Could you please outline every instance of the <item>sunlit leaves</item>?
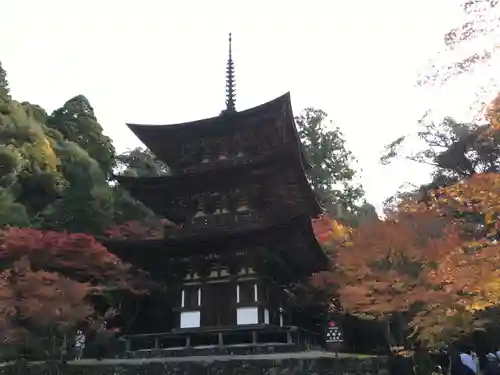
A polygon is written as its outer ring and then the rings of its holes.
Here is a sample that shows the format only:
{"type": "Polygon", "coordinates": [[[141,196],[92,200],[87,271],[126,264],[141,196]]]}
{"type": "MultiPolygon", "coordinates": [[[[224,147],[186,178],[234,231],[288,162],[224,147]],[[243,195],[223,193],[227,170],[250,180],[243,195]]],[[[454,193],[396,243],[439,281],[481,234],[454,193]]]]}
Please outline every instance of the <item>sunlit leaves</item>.
{"type": "MultiPolygon", "coordinates": [[[[397,232],[403,233],[401,226],[406,218],[411,218],[415,223],[426,215],[433,214],[445,223],[439,245],[427,243],[423,249],[435,255],[431,264],[425,259],[417,261],[425,272],[419,274],[419,282],[423,282],[420,296],[411,303],[408,311],[412,313],[413,318],[410,325],[413,330],[413,336],[429,344],[434,344],[483,327],[486,322],[478,318],[477,312],[500,304],[499,261],[500,248],[498,244],[500,225],[500,177],[498,163],[499,158],[500,100],[498,95],[485,110],[486,124],[480,126],[472,125],[449,130],[443,133],[443,130],[432,133],[427,143],[436,150],[444,147],[443,151],[433,154],[431,161],[435,161],[440,174],[445,178],[436,180],[419,193],[409,194],[401,201],[392,218],[398,226],[397,232]]],[[[407,247],[404,255],[414,254],[415,248],[407,247]]],[[[419,235],[429,239],[429,234],[424,232],[419,235]]],[[[406,297],[411,299],[412,293],[408,292],[406,297]]],[[[398,303],[398,308],[406,307],[398,303]]],[[[368,290],[374,290],[372,285],[368,290]]]]}
{"type": "Polygon", "coordinates": [[[351,230],[349,227],[342,223],[329,217],[328,215],[324,215],[318,219],[313,220],[313,227],[315,235],[319,243],[325,246],[327,246],[332,243],[340,243],[346,241],[349,237],[351,230]]]}
{"type": "Polygon", "coordinates": [[[410,212],[402,212],[391,220],[369,222],[352,231],[349,240],[339,244],[334,254],[336,269],[329,275],[339,286],[338,293],[345,308],[354,313],[380,318],[390,316],[397,312],[408,312],[412,317],[410,325],[414,331],[413,336],[426,345],[435,345],[455,335],[481,327],[484,322],[464,317],[500,302],[498,281],[500,265],[500,246],[482,237],[464,236],[464,222],[452,216],[443,215],[438,209],[420,208],[410,212]],[[440,321],[442,325],[439,330],[434,326],[440,321]],[[461,321],[468,321],[467,325],[459,325],[461,321]]]}
{"type": "Polygon", "coordinates": [[[500,94],[498,94],[486,108],[486,111],[485,109],[487,119],[491,127],[491,129],[496,131],[500,130],[500,94]]]}

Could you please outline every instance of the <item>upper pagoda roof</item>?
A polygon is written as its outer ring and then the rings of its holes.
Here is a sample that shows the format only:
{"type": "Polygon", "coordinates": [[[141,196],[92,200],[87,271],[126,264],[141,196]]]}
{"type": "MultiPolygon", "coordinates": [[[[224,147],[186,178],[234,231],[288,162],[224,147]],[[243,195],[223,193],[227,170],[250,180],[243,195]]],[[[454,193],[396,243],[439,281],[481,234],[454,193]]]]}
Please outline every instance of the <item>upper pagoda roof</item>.
{"type": "MultiPolygon", "coordinates": [[[[277,118],[291,112],[291,108],[290,91],[278,97],[258,106],[242,111],[236,111],[230,112],[224,111],[218,116],[194,121],[172,124],[155,125],[153,124],[141,124],[127,123],[127,125],[142,142],[147,146],[155,144],[158,140],[157,137],[165,137],[162,139],[169,139],[172,137],[179,139],[195,136],[203,136],[217,134],[222,134],[235,125],[243,126],[255,124],[252,120],[259,121],[264,117],[269,118],[277,118]]],[[[156,152],[152,149],[153,153],[156,152]]]]}
{"type": "Polygon", "coordinates": [[[299,151],[303,160],[304,167],[308,167],[300,142],[295,124],[291,103],[290,93],[289,92],[277,98],[255,107],[242,111],[223,111],[219,116],[195,121],[165,125],[155,125],[126,123],[130,130],[160,159],[173,167],[178,163],[182,144],[198,139],[223,137],[233,135],[245,130],[260,127],[276,126],[281,119],[288,135],[286,143],[292,143],[299,151]]]}

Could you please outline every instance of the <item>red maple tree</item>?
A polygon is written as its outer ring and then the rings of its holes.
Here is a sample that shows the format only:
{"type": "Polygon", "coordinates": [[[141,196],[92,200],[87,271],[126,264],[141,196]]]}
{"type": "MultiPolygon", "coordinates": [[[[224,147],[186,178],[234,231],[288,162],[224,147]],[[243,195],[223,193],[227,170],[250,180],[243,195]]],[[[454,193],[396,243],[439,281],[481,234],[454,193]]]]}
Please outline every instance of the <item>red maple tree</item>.
{"type": "Polygon", "coordinates": [[[138,221],[128,221],[118,225],[108,228],[105,233],[107,237],[121,239],[152,239],[163,238],[165,234],[165,230],[168,229],[174,230],[178,227],[170,221],[166,219],[153,218],[148,220],[138,221]]]}
{"type": "Polygon", "coordinates": [[[312,225],[315,236],[319,243],[323,245],[327,243],[331,239],[332,225],[332,220],[328,215],[324,215],[320,217],[312,220],[312,225]]]}
{"type": "Polygon", "coordinates": [[[130,267],[108,251],[105,246],[96,240],[93,236],[85,234],[35,230],[27,228],[11,228],[0,232],[0,269],[9,268],[13,263],[25,257],[29,259],[31,265],[34,270],[45,270],[51,272],[56,272],[80,282],[88,282],[94,286],[99,285],[102,291],[121,289],[128,289],[134,286],[133,279],[130,272],[130,267]]]}
{"type": "Polygon", "coordinates": [[[51,358],[65,346],[64,341],[70,340],[78,326],[88,325],[88,319],[97,320],[104,315],[108,316],[114,311],[117,293],[129,292],[138,293],[144,292],[143,285],[144,278],[137,278],[131,271],[130,267],[122,262],[93,237],[85,234],[77,234],[29,229],[10,228],[0,232],[0,330],[4,332],[4,344],[10,344],[10,348],[28,348],[40,355],[51,358]],[[94,309],[95,296],[99,296],[100,304],[99,309],[94,309]]]}
{"type": "Polygon", "coordinates": [[[0,320],[2,324],[4,347],[16,358],[32,353],[35,357],[56,360],[67,347],[67,340],[73,337],[76,329],[92,316],[95,312],[87,297],[91,294],[92,287],[87,283],[81,283],[56,273],[43,271],[33,271],[28,258],[24,258],[14,263],[11,269],[4,270],[0,275],[2,281],[0,297],[0,320]]]}

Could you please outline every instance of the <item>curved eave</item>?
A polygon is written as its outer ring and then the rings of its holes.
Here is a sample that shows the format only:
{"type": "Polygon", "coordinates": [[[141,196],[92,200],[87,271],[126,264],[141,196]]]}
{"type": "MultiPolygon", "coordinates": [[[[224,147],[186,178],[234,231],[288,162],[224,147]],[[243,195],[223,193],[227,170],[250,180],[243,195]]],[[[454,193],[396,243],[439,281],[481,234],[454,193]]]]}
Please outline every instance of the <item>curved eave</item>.
{"type": "MultiPolygon", "coordinates": [[[[124,239],[98,238],[98,240],[106,246],[110,252],[114,254],[124,261],[144,269],[157,265],[168,258],[183,255],[194,255],[188,251],[201,244],[207,251],[211,251],[210,242],[217,248],[217,243],[238,239],[244,242],[253,240],[263,233],[278,233],[284,231],[294,231],[301,230],[308,239],[309,245],[309,252],[304,255],[308,255],[308,269],[312,272],[328,269],[329,259],[317,241],[314,235],[311,221],[305,216],[301,215],[273,225],[222,233],[208,237],[202,236],[185,236],[177,238],[124,239]]],[[[304,253],[296,254],[295,261],[300,263],[304,253]]]]}
{"type": "Polygon", "coordinates": [[[130,187],[133,188],[145,186],[152,187],[167,188],[170,186],[177,188],[181,186],[187,187],[200,181],[203,181],[205,185],[215,182],[224,183],[229,177],[236,178],[244,178],[250,174],[253,175],[262,174],[276,169],[277,165],[284,166],[296,166],[295,159],[296,154],[292,153],[287,149],[283,149],[277,151],[273,156],[265,155],[250,162],[242,164],[230,164],[216,168],[190,172],[177,175],[169,175],[153,176],[137,177],[122,175],[114,175],[115,179],[126,188],[130,187]]]}
{"type": "MultiPolygon", "coordinates": [[[[286,158],[286,154],[283,155],[283,163],[271,164],[266,164],[266,159],[259,164],[249,164],[217,171],[207,171],[199,173],[188,174],[176,176],[160,176],[142,177],[116,176],[116,179],[122,187],[129,191],[131,195],[153,209],[153,211],[162,209],[161,204],[158,204],[158,194],[161,194],[163,200],[170,198],[172,194],[176,195],[180,191],[184,191],[191,190],[195,187],[202,191],[208,188],[218,189],[233,181],[242,181],[248,178],[260,178],[265,175],[279,173],[279,171],[290,167],[294,169],[303,192],[308,201],[308,205],[310,208],[309,214],[314,218],[320,216],[324,211],[308,181],[303,169],[302,165],[297,166],[290,157],[286,158]]],[[[165,215],[164,211],[157,214],[165,215]]],[[[175,222],[174,217],[169,219],[175,222]]]]}
{"type": "Polygon", "coordinates": [[[187,233],[176,235],[170,235],[162,238],[126,239],[101,237],[97,238],[100,242],[106,246],[110,246],[110,251],[118,247],[122,247],[129,250],[137,248],[144,249],[157,249],[164,252],[166,251],[170,254],[183,254],[182,245],[189,249],[194,244],[198,244],[207,245],[207,243],[212,244],[239,238],[254,238],[258,235],[265,232],[274,232],[282,228],[286,228],[292,225],[304,225],[304,217],[299,215],[271,224],[263,224],[252,227],[242,227],[227,231],[218,231],[214,232],[209,235],[201,233],[187,233]]]}
{"type": "Polygon", "coordinates": [[[287,109],[286,113],[288,117],[288,121],[292,124],[293,135],[298,149],[299,160],[301,168],[302,174],[302,180],[304,188],[311,200],[314,204],[316,208],[315,213],[316,217],[320,215],[325,211],[323,206],[319,201],[317,196],[308,180],[307,175],[307,170],[310,170],[312,167],[309,161],[302,144],[295,121],[291,105],[290,94],[289,99],[287,103],[287,109]]]}
{"type": "Polygon", "coordinates": [[[126,124],[133,133],[147,146],[152,141],[157,141],[159,137],[175,137],[181,133],[185,133],[185,129],[189,129],[189,133],[194,132],[211,133],[216,129],[220,128],[227,124],[233,126],[238,123],[244,123],[249,119],[266,115],[280,114],[285,105],[291,109],[290,100],[290,93],[288,92],[282,96],[260,105],[243,111],[233,112],[222,114],[216,117],[209,118],[188,122],[172,124],[155,125],[149,124],[140,124],[128,123],[126,124]]]}

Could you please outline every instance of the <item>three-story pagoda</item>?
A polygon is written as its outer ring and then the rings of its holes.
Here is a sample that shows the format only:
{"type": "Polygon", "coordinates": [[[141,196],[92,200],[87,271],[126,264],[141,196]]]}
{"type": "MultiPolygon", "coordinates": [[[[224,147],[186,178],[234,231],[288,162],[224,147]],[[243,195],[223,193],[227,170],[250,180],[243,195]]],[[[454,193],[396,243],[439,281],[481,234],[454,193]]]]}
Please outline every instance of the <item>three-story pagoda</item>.
{"type": "Polygon", "coordinates": [[[234,74],[230,37],[226,92],[226,109],[217,117],[173,125],[126,124],[157,158],[169,165],[170,175],[151,177],[118,177],[119,184],[160,216],[176,224],[166,228],[163,239],[108,241],[110,249],[123,259],[147,271],[157,280],[162,280],[169,291],[169,311],[164,311],[164,327],[177,334],[217,332],[220,344],[222,332],[243,332],[253,328],[270,329],[274,327],[301,326],[291,310],[288,286],[305,279],[327,265],[327,259],[314,236],[311,223],[322,211],[305,174],[308,166],[295,125],[289,93],[254,108],[236,112],[234,74]]]}

